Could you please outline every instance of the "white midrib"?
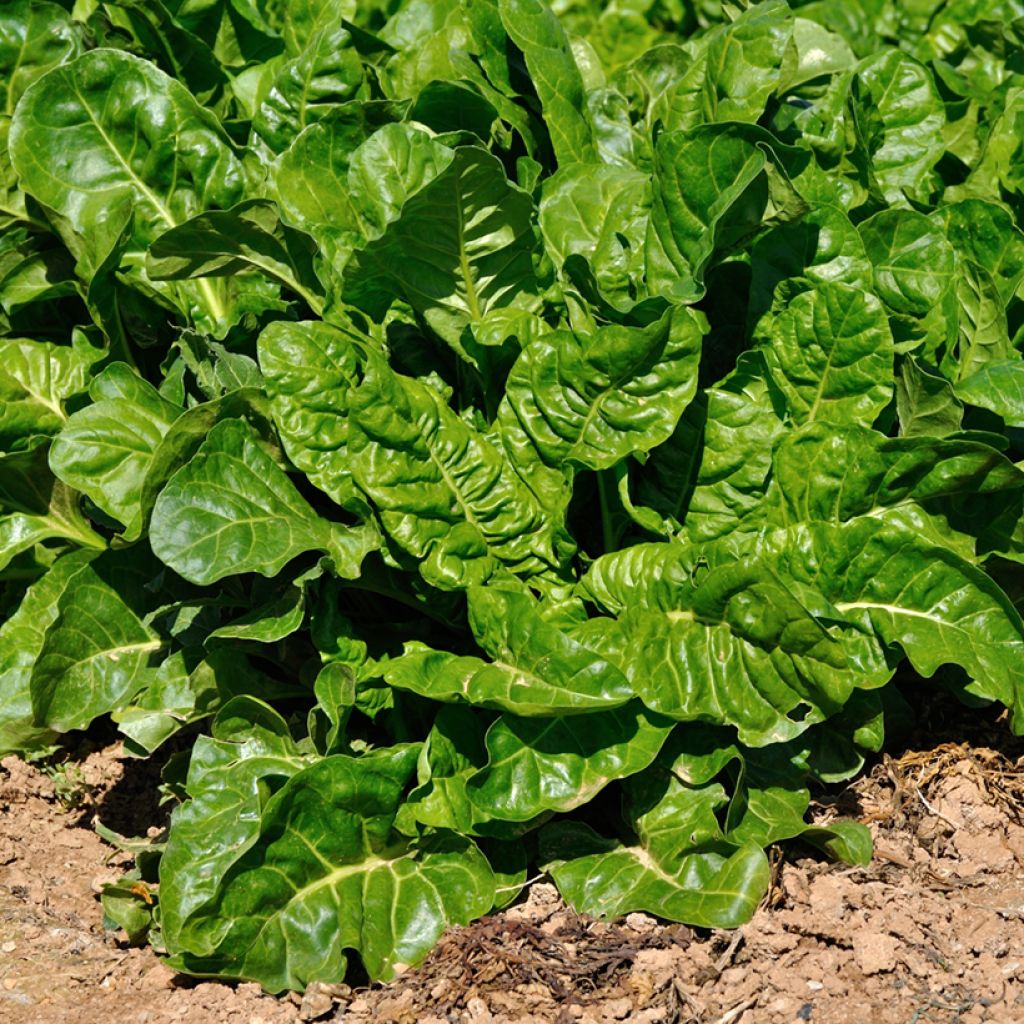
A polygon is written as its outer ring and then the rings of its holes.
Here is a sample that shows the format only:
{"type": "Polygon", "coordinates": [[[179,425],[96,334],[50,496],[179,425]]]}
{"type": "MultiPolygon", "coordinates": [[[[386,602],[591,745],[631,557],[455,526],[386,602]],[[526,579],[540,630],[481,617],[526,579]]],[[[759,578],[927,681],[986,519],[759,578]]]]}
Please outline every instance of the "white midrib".
{"type": "MultiPolygon", "coordinates": [[[[88,115],[91,122],[129,179],[155,208],[163,221],[171,228],[179,226],[169,210],[159,197],[133,170],[102,125],[96,118],[92,109],[74,85],[73,90],[88,115]]],[[[225,309],[209,280],[205,278],[197,278],[197,284],[207,304],[209,311],[216,321],[220,321],[225,315],[225,309]]]]}

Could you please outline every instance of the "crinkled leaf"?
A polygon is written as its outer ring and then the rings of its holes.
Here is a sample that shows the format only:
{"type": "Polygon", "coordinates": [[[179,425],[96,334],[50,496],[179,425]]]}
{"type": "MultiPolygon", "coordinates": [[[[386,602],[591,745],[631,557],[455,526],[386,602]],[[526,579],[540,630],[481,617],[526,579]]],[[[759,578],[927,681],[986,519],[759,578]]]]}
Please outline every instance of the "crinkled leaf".
{"type": "Polygon", "coordinates": [[[449,589],[487,580],[502,564],[517,572],[540,572],[551,559],[545,512],[499,449],[446,406],[440,394],[430,386],[399,375],[374,360],[350,400],[350,449],[355,480],[376,506],[385,529],[400,546],[421,561],[420,570],[429,581],[449,589]]]}
{"type": "Polygon", "coordinates": [[[785,396],[789,412],[797,423],[824,421],[838,424],[851,423],[871,425],[891,400],[894,353],[892,335],[880,303],[871,293],[830,282],[799,294],[780,311],[758,327],[764,340],[761,347],[774,383],[785,396]]]}
{"type": "Polygon", "coordinates": [[[387,979],[424,957],[448,924],[465,923],[489,910],[494,900],[494,879],[486,860],[472,841],[449,833],[407,844],[392,831],[396,809],[418,754],[417,747],[396,747],[356,759],[336,754],[298,772],[270,799],[262,814],[258,842],[229,867],[213,899],[193,915],[192,926],[210,953],[181,952],[177,962],[199,974],[211,971],[259,981],[268,991],[304,987],[313,981],[337,982],[344,976],[346,947],[358,951],[370,977],[387,979]]]}
{"type": "Polygon", "coordinates": [[[643,329],[609,325],[586,337],[565,330],[542,335],[529,344],[511,371],[507,384],[507,398],[523,430],[530,435],[544,461],[551,467],[574,465],[604,470],[629,454],[647,451],[667,439],[696,390],[696,374],[704,322],[688,309],[674,308],[651,326],[643,329]]]}
{"type": "Polygon", "coordinates": [[[420,645],[408,645],[404,655],[389,662],[384,674],[389,684],[443,702],[462,701],[523,716],[545,716],[578,714],[625,705],[634,693],[619,669],[553,625],[544,622],[528,593],[491,587],[472,587],[468,592],[470,623],[478,642],[494,660],[489,663],[472,656],[459,656],[420,645]]]}
{"type": "Polygon", "coordinates": [[[151,542],[155,555],[189,581],[205,584],[242,572],[257,572],[266,576],[276,575],[289,560],[306,551],[321,550],[332,556],[336,573],[349,577],[357,576],[362,559],[375,544],[373,531],[365,527],[347,527],[321,520],[262,446],[252,428],[242,420],[226,419],[214,427],[194,458],[173,475],[156,500],[151,521],[151,542]]]}

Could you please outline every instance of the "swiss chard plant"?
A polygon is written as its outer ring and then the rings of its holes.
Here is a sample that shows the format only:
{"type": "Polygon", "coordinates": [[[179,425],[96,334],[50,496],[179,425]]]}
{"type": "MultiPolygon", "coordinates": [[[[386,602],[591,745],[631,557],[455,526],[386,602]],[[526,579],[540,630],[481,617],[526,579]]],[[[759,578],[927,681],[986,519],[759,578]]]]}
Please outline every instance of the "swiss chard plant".
{"type": "Polygon", "coordinates": [[[930,686],[1006,707],[1012,729],[1024,733],[1024,439],[1024,5],[1018,0],[761,0],[300,0],[9,0],[0,12],[0,751],[39,756],[103,715],[115,721],[130,752],[148,757],[172,740],[165,788],[177,801],[166,838],[139,851],[140,878],[108,892],[108,914],[188,973],[252,979],[273,992],[342,978],[352,957],[381,980],[422,958],[443,931],[513,900],[531,872],[547,872],[574,908],[603,916],[641,910],[703,927],[734,927],[748,918],[769,886],[767,846],[797,838],[854,863],[870,857],[868,832],[856,823],[808,824],[809,786],[850,778],[930,686]]]}

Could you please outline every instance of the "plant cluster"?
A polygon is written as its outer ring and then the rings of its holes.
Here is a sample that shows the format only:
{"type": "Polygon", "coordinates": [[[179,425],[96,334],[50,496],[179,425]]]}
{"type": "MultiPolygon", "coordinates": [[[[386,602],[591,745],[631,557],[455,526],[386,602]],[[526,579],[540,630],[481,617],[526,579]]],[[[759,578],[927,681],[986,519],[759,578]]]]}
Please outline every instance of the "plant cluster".
{"type": "Polygon", "coordinates": [[[140,757],[176,738],[164,785],[177,801],[166,840],[139,850],[139,879],[111,889],[106,909],[134,938],[147,935],[185,972],[256,980],[272,992],[342,978],[353,954],[374,979],[421,959],[445,928],[513,900],[531,870],[547,871],[572,906],[599,916],[641,910],[703,927],[735,927],[750,916],[769,884],[768,845],[796,837],[856,863],[871,855],[862,825],[808,825],[809,784],[850,778],[930,679],[970,702],[1000,702],[1024,731],[1023,516],[1024,361],[1024,6],[1017,0],[736,0],[38,0],[12,0],[0,15],[0,753],[45,754],[67,733],[108,715],[140,757]]]}

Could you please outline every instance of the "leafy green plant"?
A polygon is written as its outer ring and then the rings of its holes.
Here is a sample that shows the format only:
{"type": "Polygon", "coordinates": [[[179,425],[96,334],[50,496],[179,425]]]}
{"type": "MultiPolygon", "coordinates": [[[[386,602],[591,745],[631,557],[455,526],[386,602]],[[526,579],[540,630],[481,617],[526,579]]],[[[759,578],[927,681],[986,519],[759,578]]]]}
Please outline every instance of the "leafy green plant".
{"type": "Polygon", "coordinates": [[[615,915],[639,909],[704,927],[735,927],[750,916],[768,886],[767,846],[795,837],[855,863],[871,856],[864,827],[808,824],[809,785],[852,777],[904,709],[902,684],[924,676],[974,702],[1000,702],[1024,732],[1022,593],[1024,343],[1024,10],[1018,0],[683,3],[678,0],[308,0],[10,1],[0,12],[0,750],[30,754],[108,715],[141,757],[189,726],[195,745],[168,763],[166,787],[179,798],[168,835],[106,899],[110,919],[159,944],[183,972],[256,980],[272,992],[342,978],[353,953],[375,979],[422,959],[444,929],[507,902],[538,867],[581,912],[615,915]]]}

